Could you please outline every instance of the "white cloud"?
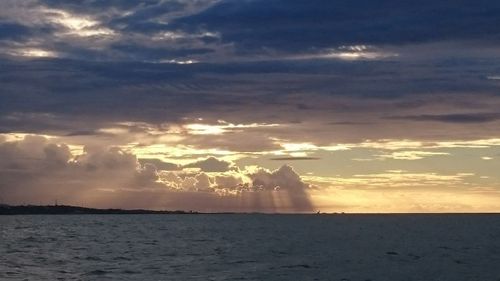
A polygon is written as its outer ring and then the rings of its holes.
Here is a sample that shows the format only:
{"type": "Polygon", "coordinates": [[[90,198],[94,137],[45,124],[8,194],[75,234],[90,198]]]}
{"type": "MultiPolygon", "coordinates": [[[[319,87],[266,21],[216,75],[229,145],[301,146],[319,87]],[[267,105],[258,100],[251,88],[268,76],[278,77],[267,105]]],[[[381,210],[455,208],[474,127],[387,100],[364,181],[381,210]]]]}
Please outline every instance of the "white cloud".
{"type": "Polygon", "coordinates": [[[219,135],[231,132],[239,132],[244,129],[253,128],[274,127],[281,126],[278,124],[256,123],[244,124],[235,124],[229,123],[223,120],[218,120],[217,124],[209,124],[195,123],[187,124],[183,126],[187,130],[189,134],[198,135],[219,135]]]}
{"type": "Polygon", "coordinates": [[[448,153],[442,152],[420,151],[393,151],[392,153],[379,155],[380,158],[385,159],[406,160],[419,160],[427,157],[436,156],[442,156],[451,155],[448,153]]]}

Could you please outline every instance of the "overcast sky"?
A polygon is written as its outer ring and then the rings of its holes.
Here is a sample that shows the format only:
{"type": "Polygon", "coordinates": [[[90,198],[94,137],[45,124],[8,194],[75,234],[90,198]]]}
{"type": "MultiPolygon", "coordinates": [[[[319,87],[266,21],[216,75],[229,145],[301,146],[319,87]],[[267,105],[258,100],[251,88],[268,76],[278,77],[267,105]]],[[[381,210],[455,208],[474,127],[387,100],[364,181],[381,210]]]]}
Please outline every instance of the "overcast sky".
{"type": "Polygon", "coordinates": [[[500,48],[500,2],[488,0],[464,1],[391,1],[199,0],[167,1],[93,0],[2,0],[0,6],[0,203],[20,204],[24,203],[45,204],[54,202],[99,207],[170,209],[189,209],[201,211],[330,212],[427,212],[500,211],[500,48]]]}

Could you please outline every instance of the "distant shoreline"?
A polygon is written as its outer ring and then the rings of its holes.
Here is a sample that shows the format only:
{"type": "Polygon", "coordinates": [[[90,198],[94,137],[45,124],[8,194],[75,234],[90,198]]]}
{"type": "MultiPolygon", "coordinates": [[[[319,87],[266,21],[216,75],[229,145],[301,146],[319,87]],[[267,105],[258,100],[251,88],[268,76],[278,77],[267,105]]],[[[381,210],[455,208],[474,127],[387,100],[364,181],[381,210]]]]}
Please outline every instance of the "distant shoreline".
{"type": "Polygon", "coordinates": [[[4,205],[0,205],[0,215],[69,215],[76,214],[74,215],[95,214],[200,214],[199,212],[191,211],[173,210],[175,211],[162,210],[158,211],[154,210],[136,209],[112,209],[114,208],[107,209],[89,208],[85,207],[62,205],[20,205],[16,206],[4,205]]]}
{"type": "Polygon", "coordinates": [[[461,212],[435,213],[350,213],[341,212],[335,213],[317,213],[313,212],[309,213],[286,213],[246,212],[205,212],[177,210],[158,210],[136,209],[126,209],[108,208],[104,209],[65,205],[10,205],[0,204],[0,216],[5,215],[109,215],[154,214],[194,215],[199,214],[212,214],[217,215],[230,214],[254,214],[277,215],[302,215],[335,216],[396,216],[415,215],[424,216],[447,215],[500,215],[500,213],[490,212],[466,213],[461,212]]]}

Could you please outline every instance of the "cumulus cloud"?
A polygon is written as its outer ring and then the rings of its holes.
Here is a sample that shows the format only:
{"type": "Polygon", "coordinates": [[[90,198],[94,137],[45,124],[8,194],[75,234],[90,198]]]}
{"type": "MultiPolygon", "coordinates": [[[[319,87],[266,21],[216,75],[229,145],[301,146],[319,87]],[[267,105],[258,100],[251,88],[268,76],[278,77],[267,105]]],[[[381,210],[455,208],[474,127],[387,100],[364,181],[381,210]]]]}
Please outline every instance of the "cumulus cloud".
{"type": "Polygon", "coordinates": [[[278,169],[274,171],[269,171],[265,169],[259,169],[250,174],[251,179],[252,178],[254,186],[261,187],[265,189],[278,189],[297,190],[304,189],[306,186],[302,181],[299,175],[295,172],[291,166],[287,165],[283,165],[278,169]]]}
{"type": "Polygon", "coordinates": [[[222,189],[239,191],[240,188],[244,186],[248,186],[249,184],[248,177],[244,174],[243,174],[239,172],[232,171],[234,172],[228,172],[216,175],[214,179],[215,183],[216,186],[222,189]]]}
{"type": "Polygon", "coordinates": [[[195,176],[196,182],[194,185],[195,189],[199,191],[210,191],[212,186],[213,186],[212,180],[207,174],[203,173],[199,173],[199,174],[195,176]]]}
{"type": "Polygon", "coordinates": [[[131,154],[124,152],[118,147],[113,147],[105,149],[98,147],[85,147],[84,154],[80,155],[76,157],[75,163],[82,166],[87,170],[107,170],[130,169],[135,169],[137,166],[137,160],[135,156],[131,154]]]}
{"type": "Polygon", "coordinates": [[[201,167],[200,171],[178,169],[173,171],[158,168],[155,164],[165,163],[160,161],[139,161],[136,156],[117,147],[84,147],[82,154],[74,155],[68,146],[40,136],[28,136],[20,140],[8,141],[4,138],[0,144],[0,193],[5,202],[16,204],[23,203],[47,203],[57,199],[68,204],[74,204],[105,207],[177,208],[184,209],[188,208],[203,211],[264,211],[268,212],[285,211],[311,211],[312,207],[307,192],[308,185],[303,183],[299,175],[289,166],[285,166],[273,172],[263,169],[249,171],[236,168],[233,163],[211,158],[195,163],[197,167],[201,167]],[[181,197],[184,205],[170,199],[181,197]],[[132,200],[132,194],[136,194],[136,201],[132,200]]]}
{"type": "Polygon", "coordinates": [[[141,165],[152,164],[156,169],[161,170],[169,171],[178,170],[182,168],[179,165],[172,163],[165,162],[155,158],[142,158],[138,160],[141,165]]]}
{"type": "Polygon", "coordinates": [[[252,183],[255,188],[262,188],[265,190],[270,190],[277,191],[285,195],[283,200],[287,200],[287,204],[294,206],[299,210],[304,211],[314,210],[312,204],[308,197],[306,191],[309,187],[309,185],[303,182],[299,175],[294,170],[291,166],[283,165],[279,169],[272,171],[268,171],[264,169],[260,169],[254,172],[249,175],[253,182],[252,183]]]}
{"type": "Polygon", "coordinates": [[[143,166],[136,170],[134,182],[131,184],[141,186],[146,186],[151,183],[155,183],[159,178],[158,172],[156,167],[151,164],[147,163],[143,165],[143,166]]]}
{"type": "Polygon", "coordinates": [[[8,170],[18,170],[22,171],[41,170],[57,167],[64,167],[68,162],[70,160],[71,154],[67,145],[63,144],[58,144],[48,143],[47,138],[36,136],[26,136],[22,142],[4,142],[0,144],[0,168],[8,170]]]}

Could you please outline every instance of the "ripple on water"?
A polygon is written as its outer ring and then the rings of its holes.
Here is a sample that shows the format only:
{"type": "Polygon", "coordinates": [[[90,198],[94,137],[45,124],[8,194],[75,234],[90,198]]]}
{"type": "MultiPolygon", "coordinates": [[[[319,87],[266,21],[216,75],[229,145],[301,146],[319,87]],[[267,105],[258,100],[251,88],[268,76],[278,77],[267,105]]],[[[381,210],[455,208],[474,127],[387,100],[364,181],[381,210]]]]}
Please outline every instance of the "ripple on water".
{"type": "Polygon", "coordinates": [[[129,270],[125,270],[121,271],[121,273],[129,275],[138,274],[142,273],[141,271],[129,270]]]}
{"type": "Polygon", "coordinates": [[[103,260],[99,257],[95,256],[87,256],[83,259],[89,261],[101,261],[103,260]]]}
{"type": "Polygon", "coordinates": [[[105,275],[111,272],[107,271],[98,269],[97,270],[93,270],[84,274],[85,275],[96,275],[100,276],[101,275],[105,275]]]}
{"type": "Polygon", "coordinates": [[[113,260],[116,261],[129,261],[133,260],[131,258],[122,256],[117,256],[119,257],[114,257],[113,260]]]}

